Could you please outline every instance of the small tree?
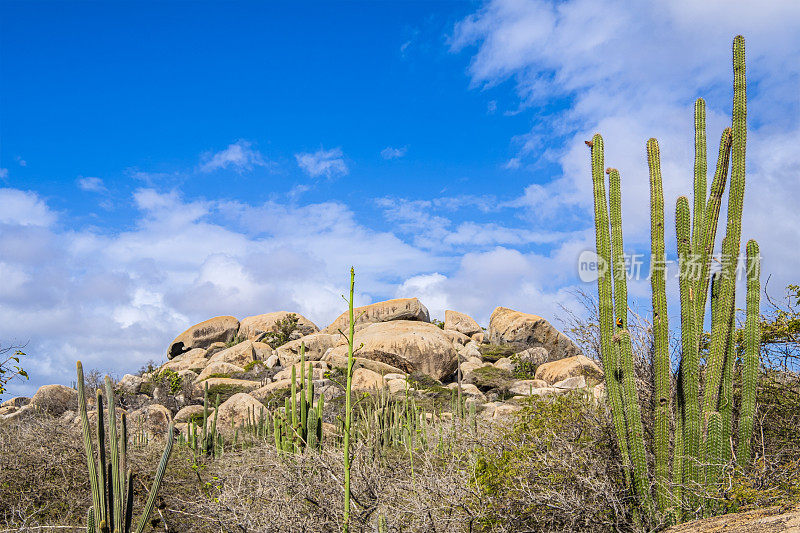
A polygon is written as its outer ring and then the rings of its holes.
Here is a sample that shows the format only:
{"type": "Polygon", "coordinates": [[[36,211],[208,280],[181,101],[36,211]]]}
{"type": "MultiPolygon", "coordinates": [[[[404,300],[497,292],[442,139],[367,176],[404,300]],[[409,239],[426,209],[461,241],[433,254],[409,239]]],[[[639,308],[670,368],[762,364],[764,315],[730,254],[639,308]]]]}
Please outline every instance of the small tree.
{"type": "Polygon", "coordinates": [[[24,378],[25,380],[29,379],[28,373],[20,366],[20,358],[27,355],[21,351],[22,346],[15,346],[12,345],[5,347],[0,346],[0,399],[6,391],[6,384],[18,377],[24,378]]]}

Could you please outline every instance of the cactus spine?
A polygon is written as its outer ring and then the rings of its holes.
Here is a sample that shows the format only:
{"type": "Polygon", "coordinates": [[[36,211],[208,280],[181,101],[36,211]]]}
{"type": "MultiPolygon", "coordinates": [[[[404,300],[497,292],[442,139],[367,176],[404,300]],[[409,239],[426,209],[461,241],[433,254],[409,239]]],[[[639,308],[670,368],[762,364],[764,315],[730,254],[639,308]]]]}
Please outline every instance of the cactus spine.
{"type": "MultiPolygon", "coordinates": [[[[87,512],[87,533],[107,533],[111,531],[122,533],[130,533],[133,513],[133,479],[131,471],[124,472],[127,453],[127,438],[126,419],[123,413],[121,421],[121,438],[117,436],[116,407],[111,379],[106,375],[105,387],[108,398],[108,431],[105,430],[103,420],[104,415],[102,391],[97,392],[97,441],[98,451],[97,462],[94,452],[86,404],[84,378],[82,364],[77,361],[77,377],[78,401],[92,496],[92,505],[87,512]],[[105,464],[105,449],[108,436],[111,463],[105,464]]],[[[170,422],[166,438],[166,444],[144,507],[134,533],[142,533],[151,514],[171,451],[173,442],[173,426],[170,422]]]]}
{"type": "MultiPolygon", "coordinates": [[[[654,445],[657,505],[661,509],[667,509],[667,478],[669,466],[669,430],[670,372],[668,326],[668,316],[666,294],[665,269],[666,263],[664,237],[664,206],[659,147],[657,140],[651,138],[647,143],[647,156],[650,180],[651,236],[651,280],[653,315],[654,357],[653,366],[655,390],[654,407],[654,445]]],[[[676,439],[676,458],[684,452],[679,447],[676,439]]]]}
{"type": "Polygon", "coordinates": [[[754,423],[758,370],[760,359],[760,352],[761,334],[759,321],[760,307],[760,263],[759,246],[755,240],[750,240],[746,245],[747,263],[747,279],[746,318],[744,336],[744,351],[742,361],[742,393],[737,455],[738,462],[742,464],[749,462],[751,458],[751,452],[750,448],[754,423]]]}

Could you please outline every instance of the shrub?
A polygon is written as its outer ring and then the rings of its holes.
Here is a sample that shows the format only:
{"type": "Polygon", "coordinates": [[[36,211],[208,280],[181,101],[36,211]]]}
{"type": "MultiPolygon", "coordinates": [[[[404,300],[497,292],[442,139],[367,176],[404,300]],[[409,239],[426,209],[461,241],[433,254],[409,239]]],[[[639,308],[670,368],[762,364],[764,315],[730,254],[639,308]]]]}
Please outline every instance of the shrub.
{"type": "Polygon", "coordinates": [[[467,374],[465,382],[474,384],[481,390],[486,391],[496,389],[503,391],[508,389],[514,381],[512,374],[507,370],[488,365],[483,367],[478,368],[467,374]]]}
{"type": "Polygon", "coordinates": [[[267,332],[263,340],[263,342],[267,343],[274,349],[290,341],[292,333],[297,329],[299,318],[296,314],[290,313],[283,319],[276,322],[276,331],[267,332]]]}
{"type": "Polygon", "coordinates": [[[510,357],[518,351],[514,346],[506,344],[486,344],[480,346],[479,349],[485,361],[494,362],[505,357],[510,357]]]}

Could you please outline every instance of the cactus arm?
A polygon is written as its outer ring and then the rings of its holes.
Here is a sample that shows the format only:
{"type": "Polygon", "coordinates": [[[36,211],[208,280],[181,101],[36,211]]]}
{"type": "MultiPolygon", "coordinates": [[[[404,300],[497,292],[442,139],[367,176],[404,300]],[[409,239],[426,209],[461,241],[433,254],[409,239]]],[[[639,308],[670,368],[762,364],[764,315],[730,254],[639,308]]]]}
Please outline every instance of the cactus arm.
{"type": "Polygon", "coordinates": [[[682,377],[681,365],[679,364],[676,380],[676,398],[675,421],[672,473],[672,485],[673,489],[672,500],[674,502],[673,513],[673,519],[674,523],[680,523],[682,520],[683,500],[683,475],[684,463],[683,459],[684,449],[684,438],[685,416],[683,404],[682,377]]]}
{"type": "Polygon", "coordinates": [[[618,345],[618,359],[622,376],[622,397],[628,433],[628,442],[630,455],[634,469],[634,479],[637,496],[641,505],[649,512],[652,506],[648,478],[648,470],[639,402],[636,386],[636,380],[631,343],[628,326],[627,275],[625,265],[621,215],[621,189],[619,172],[615,169],[608,169],[609,179],[609,197],[612,250],[614,302],[618,328],[612,340],[618,345]]]}
{"type": "Polygon", "coordinates": [[[133,514],[133,494],[134,474],[129,470],[127,471],[126,486],[126,493],[124,517],[124,532],[130,532],[133,514]]]}
{"type": "Polygon", "coordinates": [[[747,282],[746,315],[744,338],[745,344],[742,363],[742,394],[739,425],[737,460],[740,464],[747,464],[751,458],[751,442],[754,422],[760,353],[761,335],[759,320],[760,314],[760,263],[759,246],[755,240],[750,240],[746,245],[747,259],[747,282]]]}
{"type": "MultiPolygon", "coordinates": [[[[707,461],[706,470],[706,483],[707,491],[714,491],[718,486],[720,481],[722,469],[722,460],[721,456],[723,444],[722,439],[722,423],[720,413],[716,411],[711,411],[708,417],[707,461]]],[[[712,495],[706,499],[705,512],[706,516],[710,516],[716,513],[716,500],[712,495]]]]}
{"type": "Polygon", "coordinates": [[[717,410],[720,416],[721,432],[720,436],[721,440],[720,459],[723,463],[728,463],[731,458],[731,442],[732,426],[733,404],[733,384],[734,370],[736,358],[735,337],[735,310],[733,307],[729,313],[729,328],[728,341],[726,345],[725,361],[723,368],[723,376],[717,410]]]}
{"type": "Polygon", "coordinates": [[[669,463],[670,362],[669,357],[668,318],[665,275],[664,212],[663,190],[660,163],[659,145],[655,139],[650,139],[647,144],[647,155],[650,179],[651,233],[651,261],[658,262],[657,268],[651,268],[651,288],[652,292],[654,352],[653,367],[655,388],[654,409],[654,445],[657,500],[659,510],[667,511],[667,478],[669,463]]]}
{"type": "Polygon", "coordinates": [[[681,270],[679,279],[681,307],[681,325],[682,357],[681,361],[684,420],[684,482],[700,482],[701,476],[698,468],[700,433],[700,415],[698,402],[699,380],[699,361],[698,344],[696,340],[695,313],[696,308],[693,296],[693,284],[686,270],[691,252],[690,239],[690,227],[689,201],[684,195],[677,199],[676,210],[676,232],[681,270]]]}
{"type": "Polygon", "coordinates": [[[726,183],[732,139],[732,128],[726,128],[723,132],[721,137],[716,169],[704,214],[703,245],[700,258],[701,271],[698,283],[697,310],[697,326],[699,335],[703,334],[703,328],[710,276],[709,277],[711,259],[715,243],[721,204],[726,183]]]}
{"type": "Polygon", "coordinates": [[[174,425],[171,421],[167,431],[165,448],[157,468],[153,483],[149,492],[147,501],[141,515],[135,533],[142,533],[148,521],[150,515],[154,506],[156,497],[162,481],[164,474],[171,452],[173,444],[174,425]]]}
{"type": "Polygon", "coordinates": [[[694,112],[695,143],[694,166],[694,203],[692,245],[694,256],[699,256],[704,245],[702,236],[704,219],[705,198],[707,185],[707,157],[706,134],[706,107],[705,102],[702,98],[698,98],[695,103],[694,112]]]}
{"type": "Polygon", "coordinates": [[[106,461],[105,438],[104,419],[103,398],[101,390],[97,388],[96,393],[97,419],[96,434],[98,445],[98,466],[97,470],[100,500],[100,514],[95,518],[99,523],[100,530],[104,528],[108,521],[107,483],[106,482],[106,461]]]}
{"type": "MultiPolygon", "coordinates": [[[[731,155],[731,175],[728,205],[728,217],[726,235],[723,245],[723,271],[722,304],[724,310],[735,303],[735,279],[740,245],[742,212],[745,186],[746,124],[746,90],[744,38],[738,35],[734,40],[733,47],[734,87],[732,144],[731,155]]],[[[716,407],[722,375],[722,369],[727,336],[725,332],[729,327],[728,321],[721,321],[719,326],[720,330],[715,332],[712,325],[711,353],[707,364],[706,383],[703,401],[704,412],[709,412],[716,407]]]]}
{"type": "Polygon", "coordinates": [[[77,369],[77,384],[79,411],[81,422],[85,453],[88,467],[93,506],[90,508],[91,514],[86,516],[88,524],[90,515],[92,527],[90,531],[94,532],[95,524],[95,517],[99,517],[100,513],[100,506],[99,485],[97,473],[97,467],[92,442],[90,426],[87,413],[85,391],[84,376],[81,362],[77,361],[76,365],[77,369]]]}
{"type": "Polygon", "coordinates": [[[621,458],[625,470],[627,484],[631,486],[630,473],[630,461],[624,412],[623,410],[619,369],[612,342],[614,318],[611,271],[611,258],[608,211],[605,192],[603,139],[599,134],[595,134],[590,143],[593,186],[596,236],[596,246],[599,266],[598,275],[598,293],[599,297],[598,308],[600,327],[601,356],[607,390],[607,398],[611,408],[614,427],[621,458]]]}

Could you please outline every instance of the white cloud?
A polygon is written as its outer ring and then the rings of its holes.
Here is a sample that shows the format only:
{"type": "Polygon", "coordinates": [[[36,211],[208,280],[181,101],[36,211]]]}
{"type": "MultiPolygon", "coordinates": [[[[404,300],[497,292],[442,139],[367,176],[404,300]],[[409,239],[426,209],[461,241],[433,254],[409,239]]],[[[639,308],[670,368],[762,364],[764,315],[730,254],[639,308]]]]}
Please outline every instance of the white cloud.
{"type": "Polygon", "coordinates": [[[210,172],[230,167],[240,172],[252,170],[256,166],[269,166],[259,151],[254,149],[251,142],[243,140],[239,140],[221,151],[214,153],[209,152],[201,156],[201,163],[199,168],[201,172],[210,172]]]}
{"type": "Polygon", "coordinates": [[[321,149],[312,153],[299,153],[295,154],[298,166],[310,176],[314,178],[324,176],[330,179],[335,177],[347,175],[349,170],[345,161],[341,147],[328,150],[321,149]]]}
{"type": "Polygon", "coordinates": [[[49,226],[55,222],[56,217],[41,198],[34,192],[8,188],[0,188],[0,203],[3,207],[0,211],[0,224],[24,226],[49,226]]]}
{"type": "Polygon", "coordinates": [[[386,147],[381,151],[381,155],[383,159],[389,160],[394,159],[401,158],[405,156],[407,151],[407,147],[396,148],[392,147],[386,147]]]}
{"type": "Polygon", "coordinates": [[[97,177],[82,177],[77,180],[78,187],[84,191],[95,192],[101,193],[107,191],[107,189],[104,184],[103,180],[97,177]]]}
{"type": "Polygon", "coordinates": [[[7,177],[8,175],[8,169],[6,168],[0,168],[0,179],[3,179],[7,177]]]}
{"type": "MultiPolygon", "coordinates": [[[[550,2],[542,0],[498,0],[489,2],[456,25],[450,41],[452,51],[474,50],[468,70],[473,87],[490,87],[508,82],[516,91],[522,109],[534,107],[539,110],[554,102],[569,105],[557,114],[538,116],[531,130],[512,140],[521,145],[512,167],[533,155],[558,163],[563,171],[548,181],[531,184],[519,199],[506,203],[528,213],[528,218],[556,229],[566,222],[573,227],[592,228],[592,201],[588,151],[583,142],[596,132],[604,134],[607,166],[620,168],[623,184],[623,221],[627,246],[649,252],[649,189],[644,144],[650,136],[660,139],[668,229],[673,227],[675,199],[681,194],[691,194],[693,101],[704,96],[708,106],[709,167],[713,172],[720,132],[729,124],[732,92],[731,41],[738,32],[746,36],[749,91],[748,110],[748,190],[745,202],[743,242],[752,236],[760,240],[765,274],[771,274],[776,287],[796,280],[800,251],[786,244],[800,240],[800,215],[794,206],[800,194],[800,181],[795,179],[799,156],[786,144],[800,136],[800,100],[797,96],[800,58],[800,3],[780,1],[759,4],[741,1],[634,3],[619,0],[550,2]],[[564,146],[543,152],[542,145],[564,146]]],[[[667,250],[674,250],[674,230],[667,230],[667,250]]]]}

